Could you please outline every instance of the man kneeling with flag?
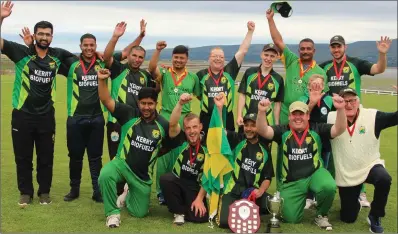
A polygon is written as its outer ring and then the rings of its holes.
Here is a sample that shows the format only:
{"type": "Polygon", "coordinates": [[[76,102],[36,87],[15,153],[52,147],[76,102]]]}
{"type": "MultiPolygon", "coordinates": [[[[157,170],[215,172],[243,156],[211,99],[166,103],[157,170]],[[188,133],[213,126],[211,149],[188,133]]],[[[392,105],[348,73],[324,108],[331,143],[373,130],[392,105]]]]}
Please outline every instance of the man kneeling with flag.
{"type": "MultiPolygon", "coordinates": [[[[232,150],[233,171],[225,182],[218,213],[217,222],[220,227],[227,228],[228,226],[229,206],[234,202],[243,198],[255,197],[257,205],[260,207],[260,214],[268,213],[266,207],[266,197],[270,195],[266,192],[270,185],[272,177],[274,177],[274,172],[268,146],[270,142],[258,136],[256,126],[256,122],[257,114],[253,113],[248,113],[243,119],[244,127],[244,134],[240,134],[231,131],[227,131],[227,138],[232,150]]],[[[225,95],[221,92],[214,100],[218,110],[219,116],[213,115],[212,118],[222,118],[221,114],[225,99],[225,95]]],[[[208,137],[212,136],[208,133],[208,137]]]]}
{"type": "Polygon", "coordinates": [[[198,116],[192,113],[187,114],[183,119],[184,131],[180,128],[179,121],[184,104],[188,103],[192,100],[192,96],[187,93],[183,93],[180,97],[179,101],[173,110],[170,117],[169,128],[169,137],[179,145],[170,146],[174,148],[170,153],[170,160],[169,171],[173,173],[167,173],[160,176],[160,186],[167,204],[169,211],[174,214],[174,223],[178,225],[184,224],[185,220],[192,222],[207,222],[208,218],[205,202],[206,191],[201,186],[201,178],[203,173],[204,161],[206,160],[208,152],[206,147],[201,144],[200,133],[203,127],[198,116]]]}

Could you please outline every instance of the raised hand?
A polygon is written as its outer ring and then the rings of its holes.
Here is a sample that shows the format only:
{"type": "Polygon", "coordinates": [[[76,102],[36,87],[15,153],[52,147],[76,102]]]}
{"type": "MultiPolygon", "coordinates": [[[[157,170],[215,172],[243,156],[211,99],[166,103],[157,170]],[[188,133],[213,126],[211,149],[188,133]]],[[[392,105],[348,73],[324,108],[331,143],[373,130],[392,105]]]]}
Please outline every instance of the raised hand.
{"type": "Polygon", "coordinates": [[[378,43],[376,40],[376,45],[379,52],[385,54],[387,53],[389,49],[392,42],[389,37],[385,36],[384,39],[382,36],[381,39],[378,43]]]}
{"type": "Polygon", "coordinates": [[[333,98],[333,104],[336,109],[344,109],[345,107],[345,103],[344,99],[340,96],[336,94],[333,94],[332,100],[333,98]]]}
{"type": "Polygon", "coordinates": [[[266,99],[262,99],[259,103],[258,106],[258,110],[264,112],[266,112],[271,104],[270,100],[268,98],[264,98],[266,99]]]}
{"type": "Polygon", "coordinates": [[[248,31],[254,31],[255,29],[255,23],[253,21],[249,21],[247,24],[248,31]]]}
{"type": "Polygon", "coordinates": [[[11,1],[5,1],[7,2],[2,2],[1,5],[1,19],[7,18],[12,12],[12,9],[14,5],[11,1]]]}
{"type": "Polygon", "coordinates": [[[111,74],[109,70],[104,68],[100,68],[102,69],[98,70],[97,75],[98,75],[98,79],[104,80],[110,77],[111,74]]]}
{"type": "Polygon", "coordinates": [[[214,101],[216,106],[218,107],[222,107],[224,105],[226,98],[225,100],[225,96],[224,92],[219,92],[221,93],[217,94],[218,95],[214,97],[214,101]]]}
{"type": "Polygon", "coordinates": [[[192,96],[191,95],[187,93],[183,93],[180,97],[179,102],[180,105],[183,105],[190,102],[192,100],[192,96]]]}
{"type": "Polygon", "coordinates": [[[22,32],[23,33],[18,35],[23,39],[23,40],[25,44],[25,45],[29,46],[33,44],[33,36],[30,32],[29,28],[27,27],[25,27],[21,30],[22,32]]]}
{"type": "Polygon", "coordinates": [[[156,50],[160,51],[167,47],[167,45],[166,41],[158,41],[156,45],[156,50]]]}
{"type": "Polygon", "coordinates": [[[274,16],[274,11],[273,13],[272,9],[268,9],[266,12],[266,18],[269,20],[273,18],[274,16]]]}
{"type": "Polygon", "coordinates": [[[238,126],[242,126],[244,124],[243,121],[244,123],[243,118],[242,116],[238,116],[237,119],[237,121],[236,121],[238,125],[238,126]]]}
{"type": "Polygon", "coordinates": [[[309,99],[311,104],[316,104],[321,98],[323,94],[322,91],[322,85],[319,83],[315,81],[314,80],[311,84],[309,91],[309,99]]]}
{"type": "Polygon", "coordinates": [[[397,91],[398,91],[397,88],[397,86],[396,85],[392,85],[393,88],[397,91]]]}
{"type": "Polygon", "coordinates": [[[118,37],[118,38],[122,36],[124,33],[126,29],[127,23],[126,24],[123,20],[122,22],[118,23],[115,28],[113,34],[113,36],[118,37]]]}
{"type": "Polygon", "coordinates": [[[143,18],[140,22],[140,34],[143,38],[144,37],[146,32],[146,28],[147,22],[146,23],[144,19],[143,18]]]}

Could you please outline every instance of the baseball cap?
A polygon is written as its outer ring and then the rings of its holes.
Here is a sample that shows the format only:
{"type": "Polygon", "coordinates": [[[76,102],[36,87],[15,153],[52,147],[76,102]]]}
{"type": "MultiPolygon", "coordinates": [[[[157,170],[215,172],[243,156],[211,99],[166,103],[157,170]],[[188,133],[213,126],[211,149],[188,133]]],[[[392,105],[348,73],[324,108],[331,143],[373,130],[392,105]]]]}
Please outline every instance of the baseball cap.
{"type": "Polygon", "coordinates": [[[256,122],[257,118],[257,114],[255,113],[249,113],[244,116],[243,121],[249,120],[253,120],[252,121],[256,122]]]}
{"type": "Polygon", "coordinates": [[[309,111],[308,105],[305,103],[300,101],[296,101],[292,103],[289,108],[289,112],[291,113],[298,110],[299,111],[306,113],[309,111]]]}
{"type": "Polygon", "coordinates": [[[330,45],[335,44],[345,45],[345,39],[340,35],[337,35],[333,36],[330,40],[330,45]]]}
{"type": "Polygon", "coordinates": [[[279,50],[277,46],[275,44],[271,43],[264,45],[263,49],[261,50],[264,51],[272,50],[274,51],[278,54],[279,54],[279,50]]]}
{"type": "Polygon", "coordinates": [[[345,94],[349,93],[354,95],[357,96],[357,91],[356,93],[355,89],[349,88],[344,88],[346,89],[342,89],[339,93],[339,94],[342,98],[345,94]]]}
{"type": "Polygon", "coordinates": [[[279,13],[282,17],[286,18],[290,17],[293,11],[292,12],[292,7],[290,5],[287,1],[275,1],[277,2],[273,2],[270,7],[273,12],[275,13],[279,13]]]}

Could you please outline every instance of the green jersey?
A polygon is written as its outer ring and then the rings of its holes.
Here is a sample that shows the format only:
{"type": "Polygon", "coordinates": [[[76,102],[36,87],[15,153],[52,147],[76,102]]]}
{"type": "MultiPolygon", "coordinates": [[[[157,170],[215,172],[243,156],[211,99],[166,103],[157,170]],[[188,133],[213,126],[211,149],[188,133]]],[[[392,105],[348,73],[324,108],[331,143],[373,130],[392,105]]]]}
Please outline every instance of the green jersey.
{"type": "MultiPolygon", "coordinates": [[[[160,70],[162,77],[161,85],[162,93],[161,110],[171,113],[174,108],[179,100],[181,94],[186,93],[192,94],[200,98],[200,87],[199,80],[196,74],[186,70],[182,75],[178,77],[175,71],[171,68],[160,68],[160,70]]],[[[186,113],[191,112],[191,105],[192,104],[188,103],[183,105],[182,113],[186,113]]]]}
{"type": "Polygon", "coordinates": [[[319,168],[323,166],[323,163],[321,158],[322,146],[322,140],[325,141],[331,139],[331,129],[333,125],[322,123],[314,124],[310,123],[307,131],[300,132],[296,132],[290,129],[289,125],[278,125],[272,126],[274,131],[274,135],[272,140],[276,142],[280,145],[282,145],[283,151],[283,157],[280,164],[276,166],[280,168],[282,182],[290,182],[299,180],[310,176],[319,168]],[[300,145],[300,140],[302,140],[300,145]]]}
{"type": "Polygon", "coordinates": [[[214,97],[220,92],[224,92],[226,97],[227,103],[227,112],[232,113],[234,104],[235,88],[235,81],[240,69],[235,56],[223,69],[220,73],[216,74],[212,73],[209,68],[203,69],[196,73],[200,81],[202,93],[200,107],[202,112],[206,113],[207,115],[211,115],[214,105],[214,97]]]}
{"type": "Polygon", "coordinates": [[[53,48],[49,47],[47,53],[44,58],[39,57],[34,46],[28,47],[11,41],[3,40],[4,41],[2,53],[15,63],[15,78],[12,97],[12,104],[13,108],[32,114],[37,115],[46,113],[52,110],[55,99],[56,82],[55,78],[62,63],[63,63],[68,59],[76,56],[67,51],[59,48],[53,48]]]}
{"type": "Polygon", "coordinates": [[[267,112],[267,118],[269,125],[273,125],[274,123],[273,108],[274,102],[283,102],[284,94],[284,82],[282,77],[276,72],[272,68],[268,75],[264,77],[261,73],[261,64],[260,67],[251,67],[246,70],[242,78],[241,82],[239,86],[238,92],[245,95],[245,103],[242,116],[244,116],[248,113],[258,113],[258,104],[263,98],[267,98],[271,101],[272,105],[267,112]]]}
{"type": "MultiPolygon", "coordinates": [[[[321,98],[319,102],[314,106],[310,114],[310,120],[308,121],[315,123],[327,123],[327,117],[329,112],[335,110],[332,97],[330,95],[324,94],[321,98]]],[[[299,101],[301,101],[307,104],[308,105],[310,100],[308,96],[306,95],[301,97],[300,97],[299,101]]]]}
{"type": "MultiPolygon", "coordinates": [[[[122,64],[119,59],[114,59],[112,65],[110,69],[111,73],[111,95],[113,99],[121,103],[124,103],[134,108],[138,108],[138,94],[142,87],[151,87],[155,88],[156,84],[149,72],[143,69],[135,70],[131,69],[128,64],[122,64]]],[[[115,123],[116,119],[110,114],[108,116],[108,121],[115,123]]]]}
{"type": "Polygon", "coordinates": [[[341,68],[343,61],[336,63],[336,69],[332,60],[327,61],[319,65],[325,70],[330,94],[336,93],[337,95],[343,88],[349,87],[355,89],[359,97],[361,93],[361,75],[371,75],[371,68],[373,64],[365,60],[357,58],[346,56],[346,60],[343,68],[341,68]],[[336,77],[338,73],[341,77],[336,77]],[[337,74],[335,73],[337,69],[337,74]]]}
{"type": "Polygon", "coordinates": [[[117,152],[116,157],[126,160],[127,163],[133,172],[141,179],[145,181],[151,180],[154,163],[155,163],[158,153],[163,141],[167,141],[169,128],[168,123],[162,116],[157,115],[155,119],[149,122],[147,122],[140,117],[140,113],[138,109],[122,103],[116,102],[115,108],[113,115],[121,125],[121,134],[120,143],[117,152]]]}

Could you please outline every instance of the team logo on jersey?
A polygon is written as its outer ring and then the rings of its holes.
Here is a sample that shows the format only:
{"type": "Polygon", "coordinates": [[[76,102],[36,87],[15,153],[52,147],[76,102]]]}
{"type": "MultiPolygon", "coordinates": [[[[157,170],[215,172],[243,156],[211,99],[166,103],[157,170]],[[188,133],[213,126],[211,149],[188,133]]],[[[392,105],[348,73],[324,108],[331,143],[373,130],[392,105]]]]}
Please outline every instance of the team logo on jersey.
{"type": "Polygon", "coordinates": [[[260,161],[263,159],[263,154],[261,152],[257,152],[256,154],[256,158],[259,162],[260,161]]]}
{"type": "Polygon", "coordinates": [[[306,143],[309,144],[311,143],[312,139],[312,137],[306,137],[306,143]]]}
{"type": "Polygon", "coordinates": [[[100,65],[95,65],[94,69],[96,70],[94,71],[99,71],[101,69],[100,65]]]}
{"type": "Polygon", "coordinates": [[[361,126],[359,129],[359,134],[365,134],[366,132],[366,130],[364,126],[361,126]]]}
{"type": "Polygon", "coordinates": [[[159,130],[156,130],[156,129],[152,131],[152,135],[155,139],[159,138],[160,134],[159,130]]]}
{"type": "Polygon", "coordinates": [[[275,47],[274,46],[274,44],[270,43],[269,46],[271,48],[275,47]]]}
{"type": "Polygon", "coordinates": [[[221,83],[224,84],[227,82],[227,79],[224,75],[221,79],[221,83]]]}
{"type": "Polygon", "coordinates": [[[270,91],[272,91],[274,88],[274,84],[273,83],[269,83],[268,86],[267,86],[270,91]]]}
{"type": "Polygon", "coordinates": [[[145,82],[145,78],[144,77],[140,77],[140,82],[143,86],[145,82]]]}
{"type": "Polygon", "coordinates": [[[327,115],[327,108],[326,107],[322,107],[321,109],[321,113],[324,115],[327,115]]]}
{"type": "Polygon", "coordinates": [[[50,62],[49,65],[51,69],[55,68],[55,62],[50,62]]]}
{"type": "Polygon", "coordinates": [[[343,73],[348,73],[350,70],[350,68],[348,67],[344,67],[343,69],[343,73]]]}
{"type": "Polygon", "coordinates": [[[111,141],[113,142],[117,142],[119,140],[119,136],[118,132],[114,131],[112,132],[110,138],[111,136],[111,141]]]}
{"type": "Polygon", "coordinates": [[[197,159],[196,157],[197,161],[201,162],[202,161],[203,161],[205,156],[203,155],[205,154],[200,153],[197,155],[197,159]]]}

